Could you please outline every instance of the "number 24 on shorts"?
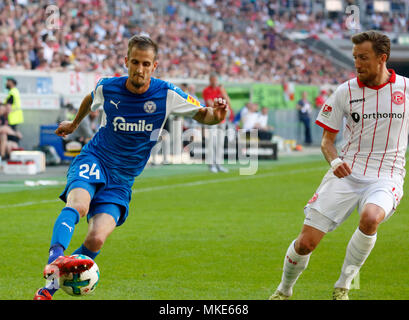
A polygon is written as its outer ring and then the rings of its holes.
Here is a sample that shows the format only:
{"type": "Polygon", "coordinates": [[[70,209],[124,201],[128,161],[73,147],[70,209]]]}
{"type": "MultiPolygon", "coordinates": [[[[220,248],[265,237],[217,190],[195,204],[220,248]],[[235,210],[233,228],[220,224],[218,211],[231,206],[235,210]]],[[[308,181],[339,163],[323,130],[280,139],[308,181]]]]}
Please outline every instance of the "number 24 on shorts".
{"type": "Polygon", "coordinates": [[[97,167],[97,164],[95,163],[92,164],[90,168],[90,165],[86,163],[82,164],[81,164],[79,168],[79,176],[85,178],[85,179],[89,179],[95,176],[95,179],[98,180],[100,179],[100,171],[97,167]]]}

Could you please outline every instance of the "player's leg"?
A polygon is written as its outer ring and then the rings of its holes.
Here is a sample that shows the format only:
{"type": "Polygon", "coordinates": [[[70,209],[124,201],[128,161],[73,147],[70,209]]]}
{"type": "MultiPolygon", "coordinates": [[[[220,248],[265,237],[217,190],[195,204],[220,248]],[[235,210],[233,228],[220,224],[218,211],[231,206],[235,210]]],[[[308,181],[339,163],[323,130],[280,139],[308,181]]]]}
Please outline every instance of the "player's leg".
{"type": "MultiPolygon", "coordinates": [[[[73,254],[80,254],[85,255],[93,259],[95,259],[99,253],[108,236],[112,233],[121,217],[121,207],[115,204],[93,204],[89,212],[89,226],[87,235],[85,241],[78,249],[73,252],[73,254]],[[104,212],[110,212],[108,213],[102,213],[104,212]]],[[[49,301],[58,289],[59,289],[58,282],[53,279],[47,282],[47,285],[36,292],[35,299],[41,299],[45,297],[49,301]]],[[[82,193],[73,189],[72,197],[68,196],[67,201],[67,206],[70,205],[78,207],[80,206],[76,206],[76,201],[81,200],[82,193]]],[[[80,212],[88,212],[87,208],[83,208],[80,212]]],[[[72,259],[73,262],[77,263],[81,259],[72,259]]],[[[87,263],[92,262],[89,267],[94,263],[90,260],[86,260],[87,263]]]]}
{"type": "Polygon", "coordinates": [[[87,189],[81,188],[73,188],[68,193],[66,206],[63,208],[54,225],[50,247],[48,264],[50,264],[60,256],[62,256],[64,252],[68,247],[75,229],[75,225],[79,222],[80,218],[85,216],[88,212],[91,199],[91,194],[87,189]]]}
{"type": "Polygon", "coordinates": [[[94,260],[100,252],[101,249],[106,240],[116,227],[121,215],[121,207],[115,204],[97,204],[91,211],[89,215],[89,222],[88,231],[84,242],[78,249],[73,252],[73,254],[82,254],[88,256],[94,260]]]}
{"type": "Polygon", "coordinates": [[[0,129],[0,155],[3,160],[6,157],[7,149],[8,138],[7,131],[5,128],[5,126],[1,126],[0,129]]]}
{"type": "Polygon", "coordinates": [[[92,185],[85,188],[76,187],[74,182],[72,188],[68,188],[68,192],[66,205],[62,210],[56,220],[54,225],[49,252],[48,262],[44,270],[44,276],[47,280],[46,286],[37,291],[34,298],[36,300],[50,300],[55,293],[59,289],[57,278],[59,273],[63,272],[78,271],[91,267],[93,263],[91,260],[85,261],[81,259],[70,259],[64,256],[64,252],[68,247],[75,229],[75,225],[79,222],[80,218],[86,215],[89,209],[89,205],[92,197],[95,191],[92,185]]]}
{"type": "MultiPolygon", "coordinates": [[[[90,268],[94,262],[89,259],[75,259],[68,257],[64,257],[64,252],[69,246],[76,225],[80,219],[88,213],[91,201],[98,190],[99,191],[105,186],[106,182],[105,171],[97,158],[87,154],[81,154],[75,158],[71,164],[67,174],[67,185],[60,197],[66,204],[57,218],[54,225],[49,254],[48,263],[44,271],[45,277],[50,279],[49,275],[52,275],[51,279],[45,288],[50,288],[51,294],[57,290],[59,286],[55,286],[52,278],[56,279],[55,271],[62,273],[79,272],[90,268]]],[[[35,299],[39,296],[37,292],[35,299]]]]}
{"type": "Polygon", "coordinates": [[[224,160],[225,139],[226,137],[226,124],[224,123],[218,125],[216,131],[217,129],[216,138],[216,156],[215,154],[216,160],[216,167],[219,172],[227,173],[229,170],[223,166],[224,160]]]}
{"type": "Polygon", "coordinates": [[[292,288],[303,270],[307,267],[310,254],[316,247],[326,233],[335,230],[342,222],[346,220],[358,204],[359,196],[358,190],[361,186],[351,179],[339,179],[329,170],[323,179],[317,190],[304,209],[306,215],[303,229],[299,236],[290,246],[287,251],[284,264],[282,280],[275,294],[270,298],[288,298],[292,293],[292,288]]]}
{"type": "Polygon", "coordinates": [[[334,295],[334,299],[348,299],[348,293],[352,281],[357,274],[371,252],[375,245],[377,237],[377,232],[379,225],[393,214],[403,193],[402,187],[392,181],[381,181],[370,186],[363,196],[359,204],[358,209],[360,216],[359,226],[355,231],[348,244],[345,257],[340,276],[335,284],[334,295]]]}
{"type": "Polygon", "coordinates": [[[269,299],[287,299],[291,297],[294,285],[301,274],[307,267],[312,252],[317,246],[326,233],[333,228],[333,222],[324,216],[314,210],[310,210],[310,212],[307,216],[300,234],[289,246],[285,255],[283,267],[283,271],[281,281],[275,293],[269,299]]]}
{"type": "Polygon", "coordinates": [[[205,161],[209,166],[209,171],[213,173],[217,173],[218,169],[216,165],[217,163],[217,126],[206,126],[205,129],[205,149],[207,152],[205,156],[205,161]]]}
{"type": "Polygon", "coordinates": [[[347,246],[346,253],[341,271],[340,277],[335,284],[334,296],[333,298],[337,300],[343,300],[348,299],[348,292],[350,288],[352,280],[353,280],[368,257],[375,245],[377,237],[377,229],[379,225],[385,218],[385,213],[384,209],[374,204],[368,203],[365,206],[361,214],[359,225],[352,236],[347,246]]]}
{"type": "Polygon", "coordinates": [[[82,254],[88,256],[93,259],[97,257],[103,245],[108,237],[116,227],[116,223],[112,216],[108,214],[103,213],[95,215],[89,222],[88,232],[84,242],[78,249],[73,252],[73,254],[82,254]]]}
{"type": "Polygon", "coordinates": [[[7,143],[6,158],[9,157],[10,157],[12,151],[18,148],[19,147],[17,142],[8,140],[7,143]]]}
{"type": "Polygon", "coordinates": [[[359,230],[366,235],[376,235],[379,224],[384,220],[385,216],[385,212],[383,208],[375,204],[369,203],[366,204],[362,213],[361,214],[359,224],[359,230]]]}
{"type": "Polygon", "coordinates": [[[305,143],[308,145],[312,143],[311,130],[311,128],[310,119],[306,119],[305,126],[305,143]]]}
{"type": "Polygon", "coordinates": [[[115,230],[117,223],[112,215],[106,213],[102,213],[94,216],[90,221],[89,228],[84,244],[86,248],[89,248],[89,251],[99,253],[109,235],[115,230]]]}
{"type": "Polygon", "coordinates": [[[285,255],[282,278],[276,292],[269,298],[273,300],[278,299],[287,299],[292,295],[293,287],[301,274],[307,267],[311,253],[315,249],[326,233],[332,231],[347,218],[356,206],[358,199],[354,190],[349,187],[350,182],[336,178],[330,170],[324,177],[320,185],[304,209],[305,215],[304,225],[300,234],[290,245],[285,255]],[[353,191],[344,192],[349,189],[353,191]]]}
{"type": "Polygon", "coordinates": [[[106,183],[104,171],[98,159],[90,155],[84,154],[80,154],[72,162],[68,171],[66,188],[60,196],[61,199],[66,202],[66,206],[61,212],[55,223],[51,243],[51,247],[49,259],[49,264],[57,258],[63,255],[63,252],[67,249],[72,237],[76,225],[81,217],[86,216],[89,210],[91,201],[94,197],[97,190],[101,190],[106,183]]]}

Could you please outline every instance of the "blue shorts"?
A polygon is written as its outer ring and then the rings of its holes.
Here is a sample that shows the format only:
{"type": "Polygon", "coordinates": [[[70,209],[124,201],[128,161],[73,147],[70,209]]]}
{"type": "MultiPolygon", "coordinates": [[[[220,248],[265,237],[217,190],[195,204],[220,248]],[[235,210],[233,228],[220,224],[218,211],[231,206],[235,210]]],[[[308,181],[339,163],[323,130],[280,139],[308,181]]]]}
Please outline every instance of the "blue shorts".
{"type": "Polygon", "coordinates": [[[67,183],[65,189],[60,195],[60,199],[66,202],[68,193],[75,188],[82,188],[88,191],[91,197],[90,209],[87,216],[87,220],[100,213],[106,213],[112,215],[118,226],[124,223],[128,215],[132,192],[131,188],[135,177],[126,175],[115,169],[106,168],[100,160],[91,154],[82,153],[73,159],[67,173],[67,183]]]}

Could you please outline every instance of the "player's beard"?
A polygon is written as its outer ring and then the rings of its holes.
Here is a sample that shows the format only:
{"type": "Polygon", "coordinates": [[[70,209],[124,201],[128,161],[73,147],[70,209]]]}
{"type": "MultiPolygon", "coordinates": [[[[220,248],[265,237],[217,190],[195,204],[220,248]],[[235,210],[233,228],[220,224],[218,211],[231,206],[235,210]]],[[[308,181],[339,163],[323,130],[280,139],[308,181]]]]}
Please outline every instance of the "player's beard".
{"type": "Polygon", "coordinates": [[[362,67],[355,71],[361,70],[359,71],[363,72],[362,71],[365,73],[361,74],[358,73],[358,77],[361,82],[367,86],[371,86],[375,85],[376,80],[378,76],[382,71],[380,67],[372,65],[367,65],[369,66],[362,67]]]}
{"type": "Polygon", "coordinates": [[[132,79],[130,79],[130,81],[133,87],[136,87],[134,88],[138,89],[144,86],[145,84],[145,80],[138,76],[135,77],[138,78],[139,81],[138,82],[132,79]]]}
{"type": "Polygon", "coordinates": [[[358,74],[358,77],[361,82],[366,85],[371,85],[375,79],[376,79],[377,75],[376,73],[372,73],[366,72],[366,73],[362,75],[363,74],[358,74]]]}

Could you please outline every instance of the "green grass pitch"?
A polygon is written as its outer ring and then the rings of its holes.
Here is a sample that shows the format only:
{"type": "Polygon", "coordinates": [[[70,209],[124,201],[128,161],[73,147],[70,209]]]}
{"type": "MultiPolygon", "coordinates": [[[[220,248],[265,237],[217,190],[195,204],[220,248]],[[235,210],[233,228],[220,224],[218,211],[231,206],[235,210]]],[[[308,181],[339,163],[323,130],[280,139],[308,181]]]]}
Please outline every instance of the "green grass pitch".
{"type": "MultiPolygon", "coordinates": [[[[231,166],[228,174],[210,174],[205,165],[185,165],[148,168],[135,182],[129,217],[125,224],[113,232],[96,260],[101,272],[100,282],[94,294],[82,299],[201,300],[266,300],[280,282],[284,255],[290,242],[299,234],[304,218],[303,207],[314,193],[328,167],[321,155],[303,157],[283,157],[274,162],[260,162],[257,174],[252,176],[239,176],[238,166],[231,166]]],[[[64,185],[32,188],[0,184],[0,245],[2,256],[0,267],[0,299],[32,299],[36,289],[43,285],[42,272],[47,256],[53,224],[63,205],[57,198],[64,185]]],[[[350,290],[350,299],[409,299],[408,247],[409,201],[404,197],[394,216],[379,228],[376,246],[359,274],[359,289],[350,290]]],[[[333,232],[326,235],[312,255],[308,268],[295,285],[293,299],[331,299],[333,284],[337,280],[344,257],[346,246],[358,223],[358,215],[356,210],[345,223],[333,232]]],[[[86,219],[82,219],[76,228],[72,242],[66,253],[71,253],[83,242],[87,227],[86,219]]],[[[79,299],[58,291],[54,299],[79,299]]],[[[405,194],[409,186],[407,182],[405,194]]]]}

